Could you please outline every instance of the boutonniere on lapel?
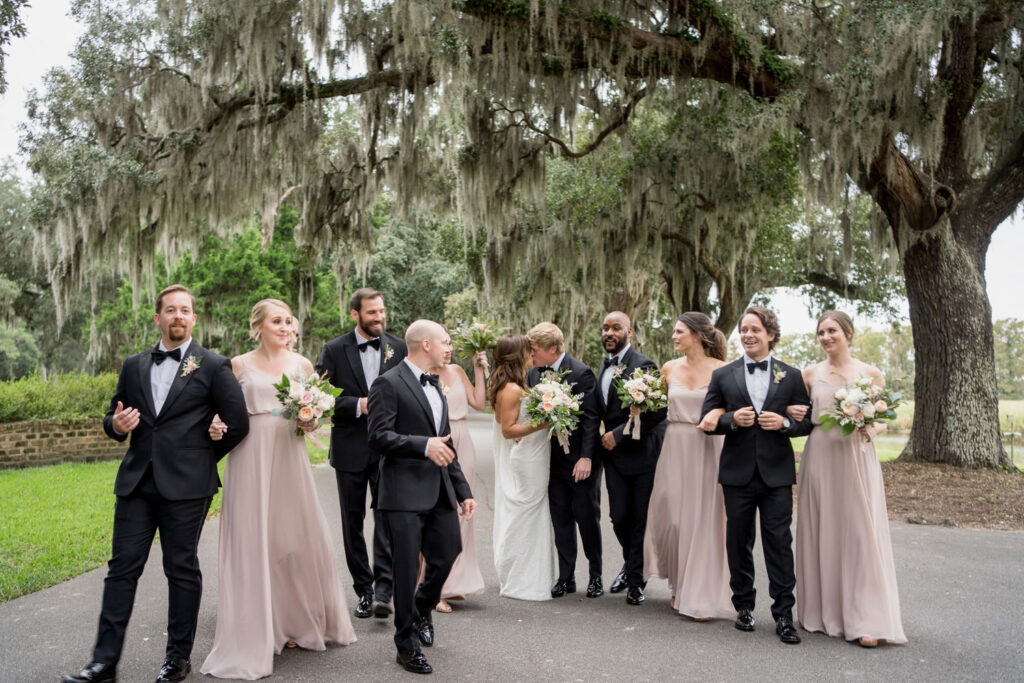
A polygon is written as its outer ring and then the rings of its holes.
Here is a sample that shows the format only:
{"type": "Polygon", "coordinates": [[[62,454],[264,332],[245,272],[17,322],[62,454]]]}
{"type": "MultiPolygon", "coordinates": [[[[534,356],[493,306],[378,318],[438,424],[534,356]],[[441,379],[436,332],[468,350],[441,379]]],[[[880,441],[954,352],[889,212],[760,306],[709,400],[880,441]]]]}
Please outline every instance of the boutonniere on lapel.
{"type": "Polygon", "coordinates": [[[442,381],[438,379],[438,385],[443,397],[446,397],[450,388],[442,381]]]}
{"type": "Polygon", "coordinates": [[[786,376],[787,372],[782,369],[774,368],[773,371],[774,379],[774,383],[779,384],[786,376]]]}
{"type": "Polygon", "coordinates": [[[180,375],[182,378],[186,377],[199,368],[201,363],[201,359],[193,354],[189,354],[184,361],[180,375]]]}
{"type": "Polygon", "coordinates": [[[614,372],[613,378],[616,379],[620,378],[623,373],[624,369],[624,365],[620,364],[616,366],[616,370],[614,372]]]}
{"type": "Polygon", "coordinates": [[[386,363],[391,360],[394,355],[394,352],[391,346],[385,343],[384,348],[384,362],[386,363]]]}

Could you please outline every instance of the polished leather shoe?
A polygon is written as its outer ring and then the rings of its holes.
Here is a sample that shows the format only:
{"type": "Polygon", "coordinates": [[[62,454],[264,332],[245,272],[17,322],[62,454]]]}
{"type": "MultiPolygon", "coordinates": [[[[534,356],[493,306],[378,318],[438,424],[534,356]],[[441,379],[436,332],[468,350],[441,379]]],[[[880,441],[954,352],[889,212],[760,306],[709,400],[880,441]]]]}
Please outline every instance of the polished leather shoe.
{"type": "Polygon", "coordinates": [[[790,617],[780,617],[777,621],[776,633],[779,635],[781,642],[789,644],[797,644],[802,641],[790,617]]]}
{"type": "Polygon", "coordinates": [[[626,600],[629,605],[642,605],[645,601],[645,596],[641,587],[637,586],[628,588],[626,600]]]}
{"type": "Polygon", "coordinates": [[[598,575],[590,579],[586,593],[587,598],[597,598],[604,594],[602,579],[598,575]]]}
{"type": "Polygon", "coordinates": [[[434,631],[432,623],[428,618],[421,618],[414,620],[413,627],[417,635],[420,642],[427,647],[431,647],[434,642],[434,631]]]}
{"type": "Polygon", "coordinates": [[[191,665],[189,659],[168,657],[166,658],[156,679],[156,683],[165,683],[181,681],[185,679],[191,670],[191,665]]]}
{"type": "Polygon", "coordinates": [[[372,605],[374,597],[372,593],[366,593],[360,597],[354,613],[357,618],[369,618],[372,614],[372,605]]]}
{"type": "Polygon", "coordinates": [[[372,606],[373,616],[376,618],[382,619],[386,618],[392,614],[393,610],[389,599],[386,600],[382,598],[374,597],[373,599],[372,606]]]}
{"type": "Polygon", "coordinates": [[[563,581],[565,580],[560,580],[555,583],[551,589],[551,594],[552,598],[562,597],[568,593],[576,593],[576,584],[574,580],[563,581]]]}
{"type": "Polygon", "coordinates": [[[613,581],[609,588],[609,591],[614,594],[620,592],[626,588],[626,578],[625,565],[623,567],[613,581]]]}
{"type": "Polygon", "coordinates": [[[738,613],[737,617],[734,623],[736,629],[749,632],[755,630],[755,620],[750,609],[740,609],[738,613]]]}
{"type": "Polygon", "coordinates": [[[432,668],[427,661],[424,655],[420,652],[413,652],[405,653],[399,652],[396,658],[396,662],[404,667],[408,671],[420,674],[432,674],[432,668]]]}
{"type": "Polygon", "coordinates": [[[108,664],[97,662],[91,662],[76,675],[65,675],[62,679],[62,683],[112,683],[116,682],[116,665],[108,664]]]}

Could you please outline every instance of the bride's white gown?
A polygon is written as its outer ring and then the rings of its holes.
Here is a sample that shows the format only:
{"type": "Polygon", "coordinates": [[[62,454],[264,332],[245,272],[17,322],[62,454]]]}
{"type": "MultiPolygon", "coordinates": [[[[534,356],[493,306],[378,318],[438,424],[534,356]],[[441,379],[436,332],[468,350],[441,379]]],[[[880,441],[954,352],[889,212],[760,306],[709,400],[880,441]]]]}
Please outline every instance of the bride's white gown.
{"type": "MultiPolygon", "coordinates": [[[[557,577],[557,558],[547,493],[550,467],[550,448],[547,432],[542,430],[524,437],[516,444],[502,435],[500,424],[495,420],[492,439],[495,462],[495,505],[493,523],[493,554],[502,597],[538,601],[551,599],[550,590],[557,577]]],[[[529,424],[525,411],[521,406],[518,424],[529,424]]]]}

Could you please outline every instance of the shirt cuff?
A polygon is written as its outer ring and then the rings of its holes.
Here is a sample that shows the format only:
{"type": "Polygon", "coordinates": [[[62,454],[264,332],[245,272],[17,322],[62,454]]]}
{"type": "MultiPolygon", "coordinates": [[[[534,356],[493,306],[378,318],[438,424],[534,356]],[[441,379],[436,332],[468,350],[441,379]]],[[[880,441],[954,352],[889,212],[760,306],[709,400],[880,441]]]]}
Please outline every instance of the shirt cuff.
{"type": "Polygon", "coordinates": [[[358,418],[361,416],[361,401],[357,400],[355,407],[355,417],[358,418]]]}

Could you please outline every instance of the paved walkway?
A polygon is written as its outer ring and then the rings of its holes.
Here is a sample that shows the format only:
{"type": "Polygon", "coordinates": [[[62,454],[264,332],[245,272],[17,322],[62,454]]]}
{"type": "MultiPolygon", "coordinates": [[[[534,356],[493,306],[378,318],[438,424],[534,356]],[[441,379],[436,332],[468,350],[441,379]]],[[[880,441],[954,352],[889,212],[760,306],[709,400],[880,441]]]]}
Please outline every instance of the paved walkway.
{"type": "MultiPolygon", "coordinates": [[[[865,650],[840,640],[802,632],[804,644],[786,647],[774,635],[762,562],[758,559],[758,630],[751,635],[735,631],[730,622],[693,623],[669,610],[666,582],[651,581],[646,606],[628,607],[622,594],[591,600],[578,594],[550,602],[528,603],[498,598],[491,553],[493,465],[490,456],[490,422],[487,416],[473,416],[472,431],[480,459],[474,490],[478,501],[477,538],[487,591],[458,605],[453,615],[434,614],[438,645],[425,651],[439,679],[514,681],[805,680],[1008,681],[1024,679],[1024,534],[892,524],[892,534],[908,645],[865,650]]],[[[0,682],[54,681],[88,661],[97,621],[104,568],[0,606],[0,682]]],[[[395,664],[391,621],[353,619],[359,641],[347,647],[332,647],[323,653],[287,650],[275,660],[275,681],[413,680],[395,664]]],[[[165,642],[166,589],[156,544],[142,580],[119,672],[122,681],[153,681],[162,659],[165,642]]],[[[218,523],[207,523],[199,551],[207,580],[192,664],[198,668],[211,647],[215,624],[218,523]]],[[[314,469],[314,477],[334,535],[338,565],[350,605],[354,602],[343,555],[334,475],[327,464],[314,469]]],[[[605,586],[619,569],[622,559],[604,509],[605,586]]],[[[578,562],[577,581],[581,588],[586,584],[585,561],[578,562]]]]}

